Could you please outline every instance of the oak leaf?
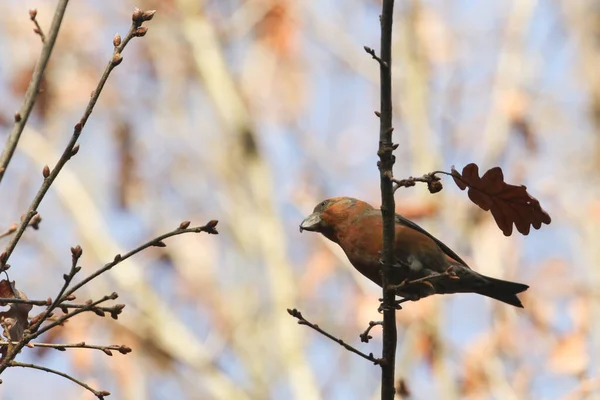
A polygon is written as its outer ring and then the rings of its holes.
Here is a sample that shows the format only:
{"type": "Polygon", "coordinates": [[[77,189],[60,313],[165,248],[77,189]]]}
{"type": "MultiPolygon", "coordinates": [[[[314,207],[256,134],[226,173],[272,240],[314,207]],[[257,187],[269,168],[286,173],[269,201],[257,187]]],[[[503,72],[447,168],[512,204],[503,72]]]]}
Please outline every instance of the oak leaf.
{"type": "Polygon", "coordinates": [[[540,228],[542,224],[550,224],[551,218],[541,207],[538,200],[531,196],[523,185],[519,186],[505,183],[502,170],[498,167],[492,168],[479,177],[479,167],[472,163],[463,168],[462,174],[452,167],[452,176],[458,187],[462,190],[468,189],[468,197],[482,209],[491,212],[497,225],[503,232],[505,236],[511,236],[514,224],[519,232],[525,235],[529,234],[531,225],[536,229],[540,228]]]}

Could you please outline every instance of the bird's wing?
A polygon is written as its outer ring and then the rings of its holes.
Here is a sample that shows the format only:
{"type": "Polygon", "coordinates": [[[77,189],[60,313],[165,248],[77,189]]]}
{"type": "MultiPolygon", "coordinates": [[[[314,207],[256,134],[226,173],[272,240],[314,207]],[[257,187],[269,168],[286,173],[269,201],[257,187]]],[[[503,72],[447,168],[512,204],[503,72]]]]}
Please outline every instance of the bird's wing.
{"type": "Polygon", "coordinates": [[[455,252],[442,242],[415,223],[396,213],[395,218],[396,223],[409,227],[427,236],[433,240],[440,247],[444,253],[453,259],[468,267],[468,264],[458,256],[455,252]]]}

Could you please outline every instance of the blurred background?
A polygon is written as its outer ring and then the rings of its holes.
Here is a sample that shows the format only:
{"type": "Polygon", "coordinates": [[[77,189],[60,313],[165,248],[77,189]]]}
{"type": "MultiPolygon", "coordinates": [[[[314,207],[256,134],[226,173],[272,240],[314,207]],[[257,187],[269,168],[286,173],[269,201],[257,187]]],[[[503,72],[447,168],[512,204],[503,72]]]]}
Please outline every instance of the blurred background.
{"type": "MultiPolygon", "coordinates": [[[[152,248],[87,286],[80,300],[117,291],[127,307],[118,321],[85,314],[46,336],[44,341],[130,345],[134,353],[109,357],[98,351],[25,349],[19,359],[63,370],[119,399],[378,399],[380,370],[289,317],[285,308],[299,308],[305,317],[367,353],[380,354],[380,329],[374,328],[372,342],[362,345],[358,336],[377,315],[379,288],[354,272],[339,249],[318,235],[298,232],[299,222],[324,198],[346,194],[380,205],[377,157],[378,64],[362,51],[365,44],[378,50],[380,1],[364,0],[142,0],[80,1],[71,1],[34,112],[0,188],[0,229],[19,220],[42,181],[42,166],[55,164],[111,55],[113,34],[127,32],[133,7],[158,10],[146,36],[131,43],[124,52],[124,62],[114,71],[82,136],[80,152],[64,169],[39,209],[43,219],[40,231],[28,230],[11,260],[10,277],[30,299],[54,298],[70,265],[70,245],[83,246],[82,271],[90,273],[115,256],[190,219],[195,226],[218,218],[220,236],[186,235],[169,239],[167,248],[152,248]]],[[[481,273],[529,284],[522,311],[476,295],[435,296],[407,305],[399,312],[397,374],[405,388],[403,399],[600,399],[600,228],[600,71],[600,2],[594,0],[514,1],[405,0],[396,2],[393,61],[397,179],[475,162],[483,170],[500,165],[508,183],[525,184],[552,217],[552,224],[525,236],[508,237],[447,178],[443,192],[431,196],[424,185],[396,192],[397,208],[449,245],[481,273]]],[[[47,33],[56,0],[3,0],[0,16],[0,137],[3,146],[41,49],[27,10],[37,7],[40,24],[47,33]]],[[[0,399],[86,399],[94,396],[62,378],[38,371],[9,369],[1,376],[0,399]]]]}

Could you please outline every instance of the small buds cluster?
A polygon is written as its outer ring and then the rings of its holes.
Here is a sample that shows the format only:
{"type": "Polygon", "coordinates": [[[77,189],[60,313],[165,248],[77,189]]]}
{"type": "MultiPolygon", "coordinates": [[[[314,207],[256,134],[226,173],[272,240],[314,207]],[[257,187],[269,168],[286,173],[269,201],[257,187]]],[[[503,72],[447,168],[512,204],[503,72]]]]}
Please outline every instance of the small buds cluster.
{"type": "Polygon", "coordinates": [[[82,255],[83,251],[80,245],[75,245],[77,246],[71,247],[71,251],[73,260],[78,260],[82,255]]]}
{"type": "MultiPolygon", "coordinates": [[[[111,318],[115,319],[116,320],[118,319],[118,315],[121,314],[122,310],[125,308],[125,304],[118,304],[114,306],[111,311],[111,318]]],[[[123,354],[125,354],[124,352],[123,354]]]]}
{"type": "Polygon", "coordinates": [[[152,20],[156,12],[156,10],[141,11],[139,8],[135,8],[133,13],[132,16],[132,20],[136,26],[140,26],[143,22],[152,20]]]}

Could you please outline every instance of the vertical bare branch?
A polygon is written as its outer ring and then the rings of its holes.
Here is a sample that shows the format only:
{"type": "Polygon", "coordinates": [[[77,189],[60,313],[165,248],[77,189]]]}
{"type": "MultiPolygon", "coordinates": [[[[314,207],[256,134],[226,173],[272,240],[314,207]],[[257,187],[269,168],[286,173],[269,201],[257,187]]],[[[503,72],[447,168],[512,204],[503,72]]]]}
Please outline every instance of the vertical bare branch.
{"type": "Polygon", "coordinates": [[[392,178],[394,162],[392,136],[392,112],[391,61],[392,32],[394,0],[384,0],[380,20],[381,25],[380,86],[380,134],[378,154],[380,158],[378,165],[380,171],[383,225],[383,250],[382,254],[383,266],[382,270],[383,304],[383,344],[382,357],[384,361],[381,365],[382,370],[381,385],[381,400],[393,400],[395,393],[394,387],[395,379],[395,357],[397,337],[395,314],[395,292],[388,288],[390,269],[394,262],[395,216],[395,204],[392,178]]]}

